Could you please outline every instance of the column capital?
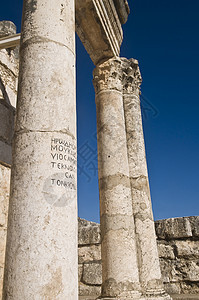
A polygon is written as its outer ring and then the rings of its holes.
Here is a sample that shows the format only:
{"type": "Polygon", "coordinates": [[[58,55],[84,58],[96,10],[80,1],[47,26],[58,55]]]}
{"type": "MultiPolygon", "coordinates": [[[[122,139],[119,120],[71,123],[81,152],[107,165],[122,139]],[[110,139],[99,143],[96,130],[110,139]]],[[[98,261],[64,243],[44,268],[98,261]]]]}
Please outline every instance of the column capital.
{"type": "Polygon", "coordinates": [[[122,92],[125,94],[134,94],[139,96],[140,92],[140,88],[142,81],[142,79],[138,63],[138,61],[134,59],[130,59],[117,57],[114,57],[102,63],[97,65],[93,73],[93,82],[96,94],[104,90],[114,90],[122,92]]]}
{"type": "Polygon", "coordinates": [[[132,59],[121,58],[122,63],[123,79],[123,93],[126,94],[132,94],[132,93],[138,96],[140,95],[140,88],[142,81],[141,73],[139,67],[138,61],[136,59],[130,58],[132,59]]]}
{"type": "Polygon", "coordinates": [[[93,75],[93,82],[96,94],[104,90],[114,90],[122,92],[123,88],[122,80],[123,76],[122,69],[122,63],[121,58],[117,57],[114,57],[100,64],[98,64],[94,70],[93,75]]]}

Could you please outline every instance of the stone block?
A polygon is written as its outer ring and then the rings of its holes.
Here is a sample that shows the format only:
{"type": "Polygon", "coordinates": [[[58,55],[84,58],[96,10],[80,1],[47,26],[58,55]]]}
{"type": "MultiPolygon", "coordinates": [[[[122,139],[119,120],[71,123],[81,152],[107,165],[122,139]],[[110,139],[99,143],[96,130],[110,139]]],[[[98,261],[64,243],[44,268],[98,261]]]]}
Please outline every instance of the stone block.
{"type": "Polygon", "coordinates": [[[87,246],[79,247],[78,252],[78,259],[79,263],[89,262],[92,261],[101,260],[101,245],[90,245],[92,246],[87,246]]]}
{"type": "Polygon", "coordinates": [[[14,111],[12,107],[7,105],[1,101],[0,102],[0,140],[2,140],[8,144],[11,145],[13,136],[14,126],[14,111]]]}
{"type": "Polygon", "coordinates": [[[192,233],[194,237],[199,237],[199,216],[192,216],[194,217],[189,217],[190,223],[191,223],[192,233]]]}
{"type": "Polygon", "coordinates": [[[0,162],[10,165],[11,165],[12,161],[12,149],[11,145],[9,145],[4,142],[0,141],[0,162]]]}
{"type": "Polygon", "coordinates": [[[4,166],[0,164],[0,212],[1,210],[0,217],[0,229],[2,230],[6,228],[7,227],[7,223],[8,205],[9,200],[10,182],[10,175],[11,171],[9,167],[4,166]]]}
{"type": "Polygon", "coordinates": [[[158,250],[159,256],[160,258],[171,259],[175,259],[174,250],[173,252],[173,247],[169,245],[162,243],[158,242],[158,250]]]}
{"type": "Polygon", "coordinates": [[[96,223],[92,222],[88,222],[84,220],[79,220],[78,237],[78,244],[81,245],[85,245],[98,244],[101,242],[100,229],[100,225],[96,223]]]}
{"type": "Polygon", "coordinates": [[[4,265],[5,254],[6,240],[6,228],[1,228],[0,233],[0,267],[2,267],[3,269],[4,265]]]}
{"type": "Polygon", "coordinates": [[[175,266],[176,276],[173,277],[175,281],[175,277],[177,281],[178,278],[184,279],[182,280],[186,281],[195,282],[199,282],[199,268],[198,261],[190,261],[184,260],[178,261],[177,259],[175,266]]]}
{"type": "Polygon", "coordinates": [[[199,281],[199,267],[197,263],[198,262],[193,261],[181,260],[183,259],[170,260],[160,259],[160,263],[162,276],[164,284],[165,283],[175,283],[184,281],[197,282],[199,281]]]}
{"type": "Polygon", "coordinates": [[[101,285],[102,283],[102,267],[101,262],[91,262],[93,263],[88,263],[84,264],[83,271],[83,275],[82,280],[85,284],[92,285],[101,285]]]}
{"type": "Polygon", "coordinates": [[[86,296],[90,297],[94,297],[92,298],[95,299],[100,296],[101,292],[101,287],[99,286],[89,286],[82,283],[80,283],[79,286],[79,296],[83,296],[86,297],[83,299],[87,299],[86,296]]]}
{"type": "Polygon", "coordinates": [[[0,291],[2,291],[3,287],[3,278],[4,272],[4,268],[0,266],[0,291]]]}
{"type": "Polygon", "coordinates": [[[83,264],[78,264],[78,282],[80,282],[82,278],[83,270],[83,264]]]}
{"type": "Polygon", "coordinates": [[[172,282],[172,269],[173,271],[172,262],[169,260],[167,260],[160,258],[160,266],[162,277],[163,282],[166,283],[170,283],[171,280],[172,282]]]}
{"type": "MultiPolygon", "coordinates": [[[[6,49],[4,49],[0,50],[0,65],[1,73],[4,68],[4,72],[7,72],[8,76],[12,77],[14,79],[13,83],[16,88],[17,88],[16,84],[18,75],[19,67],[19,60],[17,55],[16,54],[19,49],[18,47],[15,49],[10,51],[10,55],[8,55],[8,53],[6,49]],[[6,69],[5,67],[6,65],[6,69]]],[[[1,74],[2,76],[2,73],[1,74]]]]}
{"type": "Polygon", "coordinates": [[[183,238],[192,237],[192,230],[191,225],[189,221],[189,218],[170,218],[172,219],[160,220],[155,222],[155,226],[157,237],[160,239],[164,239],[168,240],[178,238],[183,238]]]}
{"type": "MultiPolygon", "coordinates": [[[[190,297],[192,293],[192,295],[197,294],[198,297],[199,293],[199,282],[191,282],[185,281],[187,282],[182,282],[180,283],[181,289],[183,292],[183,294],[190,294],[190,297]]],[[[199,299],[199,296],[198,298],[194,298],[197,300],[199,299]]]]}
{"type": "Polygon", "coordinates": [[[14,23],[10,21],[1,21],[0,24],[0,37],[4,37],[10,35],[12,35],[16,33],[16,27],[14,23]]]}
{"type": "Polygon", "coordinates": [[[173,294],[180,294],[181,292],[180,284],[178,283],[165,283],[164,286],[165,290],[167,293],[172,295],[173,294]]]}
{"type": "Polygon", "coordinates": [[[194,259],[198,259],[199,257],[199,241],[191,241],[187,240],[183,241],[178,240],[174,242],[174,244],[176,249],[177,257],[181,258],[194,259]]]}

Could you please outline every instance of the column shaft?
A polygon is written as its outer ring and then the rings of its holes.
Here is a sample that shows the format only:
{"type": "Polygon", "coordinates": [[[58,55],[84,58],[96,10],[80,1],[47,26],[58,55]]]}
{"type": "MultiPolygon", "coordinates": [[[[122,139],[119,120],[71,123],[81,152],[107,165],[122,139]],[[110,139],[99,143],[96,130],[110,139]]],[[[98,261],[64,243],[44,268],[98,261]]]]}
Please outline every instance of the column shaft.
{"type": "Polygon", "coordinates": [[[135,242],[134,222],[132,212],[132,203],[128,163],[126,139],[124,115],[123,106],[121,62],[119,58],[115,58],[98,65],[94,72],[94,82],[96,93],[97,127],[98,149],[98,160],[99,182],[102,247],[102,298],[107,299],[111,298],[116,299],[139,299],[139,279],[137,263],[137,256],[135,242]]]}
{"type": "Polygon", "coordinates": [[[124,88],[123,92],[124,108],[126,127],[128,154],[130,179],[131,183],[132,202],[135,224],[135,228],[137,244],[140,282],[144,295],[162,297],[164,297],[159,299],[170,299],[170,297],[165,294],[162,283],[158,252],[153,217],[147,169],[143,131],[140,101],[139,95],[140,91],[141,77],[137,60],[128,60],[122,58],[124,74],[124,88]]]}
{"type": "Polygon", "coordinates": [[[54,1],[44,0],[24,1],[20,58],[19,87],[18,92],[17,115],[13,151],[13,160],[11,182],[11,192],[9,208],[7,243],[3,299],[27,300],[40,299],[69,299],[78,300],[77,255],[77,233],[76,174],[76,109],[75,86],[75,35],[74,0],[60,0],[54,1]]]}

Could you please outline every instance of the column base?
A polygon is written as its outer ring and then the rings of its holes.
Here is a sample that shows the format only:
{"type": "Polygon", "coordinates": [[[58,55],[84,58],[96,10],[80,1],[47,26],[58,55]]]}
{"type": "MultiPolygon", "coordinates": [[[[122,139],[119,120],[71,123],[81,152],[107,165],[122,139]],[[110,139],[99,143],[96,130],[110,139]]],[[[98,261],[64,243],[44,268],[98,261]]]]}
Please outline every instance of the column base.
{"type": "Polygon", "coordinates": [[[156,296],[146,297],[142,297],[139,299],[144,300],[172,300],[173,298],[172,299],[170,295],[166,295],[164,296],[156,296]]]}
{"type": "Polygon", "coordinates": [[[142,295],[141,300],[172,300],[172,297],[163,290],[162,289],[160,290],[152,289],[148,291],[147,291],[145,295],[142,295]]]}
{"type": "Polygon", "coordinates": [[[97,299],[104,300],[142,300],[142,298],[141,293],[137,292],[127,292],[129,293],[124,294],[126,293],[122,293],[121,295],[114,298],[112,297],[100,297],[97,299]]]}
{"type": "Polygon", "coordinates": [[[172,300],[173,298],[165,292],[161,294],[155,294],[155,292],[152,296],[152,294],[148,295],[134,294],[126,296],[124,296],[122,295],[114,298],[112,297],[100,297],[96,299],[103,300],[172,300]]]}
{"type": "Polygon", "coordinates": [[[96,299],[105,300],[145,300],[145,298],[141,298],[141,296],[137,297],[130,297],[126,298],[122,297],[112,298],[113,297],[109,298],[98,298],[96,299]]]}

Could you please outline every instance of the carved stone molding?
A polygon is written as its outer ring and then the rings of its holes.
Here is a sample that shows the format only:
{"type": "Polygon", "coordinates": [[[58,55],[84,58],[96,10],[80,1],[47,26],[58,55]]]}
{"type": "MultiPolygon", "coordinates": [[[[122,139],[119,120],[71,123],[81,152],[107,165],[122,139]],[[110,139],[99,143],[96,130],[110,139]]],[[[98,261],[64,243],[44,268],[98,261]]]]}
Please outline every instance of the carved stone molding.
{"type": "Polygon", "coordinates": [[[129,12],[128,2],[125,0],[76,0],[76,31],[85,48],[90,56],[92,60],[95,65],[100,62],[108,59],[115,56],[119,56],[120,51],[120,47],[123,39],[123,33],[121,25],[126,22],[128,17],[129,12]]]}
{"type": "Polygon", "coordinates": [[[127,22],[128,16],[130,12],[130,7],[129,9],[128,1],[126,0],[114,0],[114,3],[119,17],[122,24],[125,24],[127,22]]]}

